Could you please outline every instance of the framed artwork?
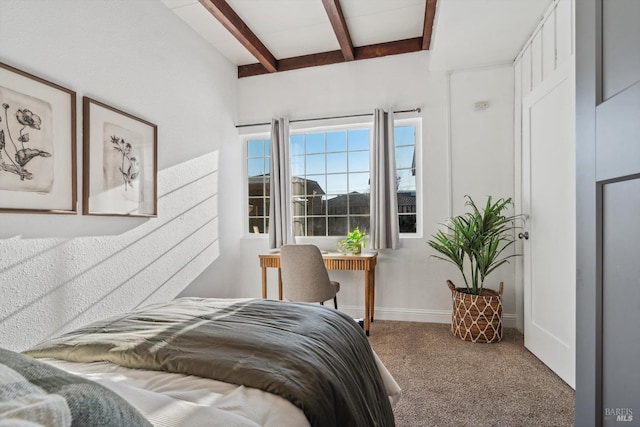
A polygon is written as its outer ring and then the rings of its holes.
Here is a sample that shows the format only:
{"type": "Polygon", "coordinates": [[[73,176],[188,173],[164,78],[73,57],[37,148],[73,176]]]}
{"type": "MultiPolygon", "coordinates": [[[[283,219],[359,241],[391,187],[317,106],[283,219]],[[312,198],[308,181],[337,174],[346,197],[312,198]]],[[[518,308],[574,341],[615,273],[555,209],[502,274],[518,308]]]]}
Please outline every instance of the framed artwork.
{"type": "Polygon", "coordinates": [[[76,213],[77,200],[76,149],[76,92],[0,62],[0,212],[29,213],[76,213]]]}
{"type": "Polygon", "coordinates": [[[157,215],[157,126],[149,122],[90,98],[83,96],[83,215],[111,215],[152,217],[157,215]]]}

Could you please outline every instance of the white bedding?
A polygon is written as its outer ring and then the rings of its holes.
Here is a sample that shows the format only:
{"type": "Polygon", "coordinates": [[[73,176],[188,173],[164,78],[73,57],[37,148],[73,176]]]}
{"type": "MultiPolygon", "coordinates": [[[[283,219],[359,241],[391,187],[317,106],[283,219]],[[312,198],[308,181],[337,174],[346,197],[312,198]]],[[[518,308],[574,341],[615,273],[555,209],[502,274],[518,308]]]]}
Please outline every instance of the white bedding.
{"type": "MultiPolygon", "coordinates": [[[[110,389],[121,396],[144,415],[156,427],[198,427],[225,426],[249,427],[262,426],[269,427],[308,426],[309,424],[303,412],[288,401],[275,395],[256,389],[188,375],[125,368],[108,362],[79,363],[52,359],[38,359],[66,371],[97,382],[110,389]]],[[[401,395],[401,390],[387,369],[375,354],[377,364],[392,405],[396,404],[401,395]]]]}

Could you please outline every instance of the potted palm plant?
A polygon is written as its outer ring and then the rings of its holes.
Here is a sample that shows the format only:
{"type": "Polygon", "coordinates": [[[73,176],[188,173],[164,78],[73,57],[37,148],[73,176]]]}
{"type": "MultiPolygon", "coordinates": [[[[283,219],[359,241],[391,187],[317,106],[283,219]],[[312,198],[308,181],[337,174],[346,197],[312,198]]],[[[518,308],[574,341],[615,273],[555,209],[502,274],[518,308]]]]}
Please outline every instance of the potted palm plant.
{"type": "Polygon", "coordinates": [[[515,242],[515,232],[520,215],[507,216],[503,214],[512,204],[512,198],[502,198],[494,202],[488,197],[484,208],[479,208],[469,196],[465,196],[467,200],[465,205],[470,208],[467,213],[451,218],[444,224],[444,228],[433,235],[428,244],[439,253],[434,257],[454,264],[461,273],[465,287],[456,287],[450,279],[446,282],[452,293],[453,305],[451,330],[454,335],[464,340],[475,342],[499,342],[502,338],[502,303],[503,283],[501,282],[497,291],[483,287],[486,277],[517,254],[513,254],[506,250],[515,242]]]}

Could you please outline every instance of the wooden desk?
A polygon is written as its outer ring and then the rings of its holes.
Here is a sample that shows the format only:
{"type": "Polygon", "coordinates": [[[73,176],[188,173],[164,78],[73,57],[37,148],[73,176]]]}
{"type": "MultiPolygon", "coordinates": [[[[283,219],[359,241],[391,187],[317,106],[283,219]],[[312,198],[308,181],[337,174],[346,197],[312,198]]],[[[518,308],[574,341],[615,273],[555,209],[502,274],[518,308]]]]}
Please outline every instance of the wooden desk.
{"type": "MultiPolygon", "coordinates": [[[[323,254],[323,259],[328,270],[345,270],[364,271],[364,287],[365,303],[364,328],[367,336],[369,335],[370,323],[374,317],[375,283],[375,268],[377,261],[377,252],[364,252],[359,255],[345,255],[337,253],[333,253],[323,254]]],[[[277,253],[259,255],[260,265],[262,269],[262,298],[267,298],[267,268],[278,268],[278,297],[281,301],[283,297],[282,290],[282,283],[280,267],[280,254],[277,253]]]]}

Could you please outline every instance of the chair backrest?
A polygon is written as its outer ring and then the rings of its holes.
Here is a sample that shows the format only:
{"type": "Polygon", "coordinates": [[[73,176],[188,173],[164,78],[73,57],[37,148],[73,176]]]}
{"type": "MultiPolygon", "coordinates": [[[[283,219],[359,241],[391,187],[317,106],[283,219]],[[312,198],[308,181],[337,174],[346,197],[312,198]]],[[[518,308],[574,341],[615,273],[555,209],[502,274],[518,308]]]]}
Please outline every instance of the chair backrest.
{"type": "Polygon", "coordinates": [[[280,251],[283,292],[285,298],[291,301],[312,302],[321,302],[326,301],[332,298],[336,295],[336,288],[330,281],[322,256],[321,252],[317,246],[313,245],[283,245],[280,251]]]}

